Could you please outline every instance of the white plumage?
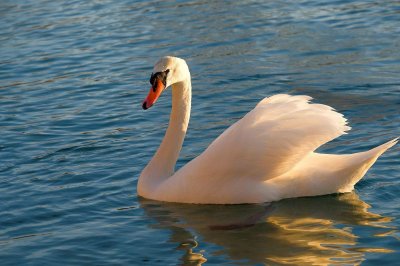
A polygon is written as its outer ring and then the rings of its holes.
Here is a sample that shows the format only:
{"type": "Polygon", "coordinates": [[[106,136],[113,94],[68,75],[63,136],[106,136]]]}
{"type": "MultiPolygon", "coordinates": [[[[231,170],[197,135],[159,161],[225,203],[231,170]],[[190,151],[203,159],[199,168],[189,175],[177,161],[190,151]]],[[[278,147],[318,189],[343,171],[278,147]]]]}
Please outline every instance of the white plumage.
{"type": "Polygon", "coordinates": [[[346,119],[329,106],[310,103],[311,98],[307,96],[292,96],[283,94],[271,96],[260,101],[254,109],[230,127],[214,141],[210,145],[203,153],[174,173],[174,169],[187,128],[190,114],[191,96],[190,73],[184,60],[172,57],[164,57],[156,65],[153,73],[171,70],[165,86],[172,85],[173,101],[170,123],[163,141],[154,157],[143,171],[139,179],[138,192],[142,196],[157,200],[189,203],[220,204],[256,203],[280,200],[284,198],[318,195],[341,192],[349,192],[381,154],[396,143],[395,139],[369,151],[345,155],[320,154],[313,152],[321,145],[340,136],[350,129],[346,124],[346,119]]]}

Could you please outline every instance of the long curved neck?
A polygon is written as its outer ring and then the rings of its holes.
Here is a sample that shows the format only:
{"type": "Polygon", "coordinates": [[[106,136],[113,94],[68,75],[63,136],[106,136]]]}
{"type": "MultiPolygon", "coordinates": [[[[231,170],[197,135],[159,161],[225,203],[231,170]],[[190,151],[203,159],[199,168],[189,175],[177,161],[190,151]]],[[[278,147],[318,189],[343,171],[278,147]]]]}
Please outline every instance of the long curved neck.
{"type": "Polygon", "coordinates": [[[155,155],[150,163],[155,163],[162,170],[159,174],[163,177],[170,177],[174,172],[176,163],[179,156],[189,123],[191,106],[191,86],[190,79],[189,80],[172,85],[172,112],[171,110],[169,125],[163,140],[155,155]]]}
{"type": "Polygon", "coordinates": [[[173,175],[178,158],[187,130],[190,117],[191,103],[191,87],[190,74],[188,74],[188,78],[184,81],[172,85],[172,112],[171,110],[169,125],[161,144],[155,154],[142,173],[139,179],[139,187],[153,187],[163,180],[173,175]]]}

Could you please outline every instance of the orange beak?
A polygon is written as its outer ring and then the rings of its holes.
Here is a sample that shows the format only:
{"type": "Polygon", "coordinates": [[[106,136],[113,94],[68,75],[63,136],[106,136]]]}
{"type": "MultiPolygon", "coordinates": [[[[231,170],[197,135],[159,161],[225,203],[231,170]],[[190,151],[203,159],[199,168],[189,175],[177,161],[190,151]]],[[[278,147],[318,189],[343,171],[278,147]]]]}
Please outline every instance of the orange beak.
{"type": "Polygon", "coordinates": [[[151,107],[157,100],[161,94],[165,87],[162,81],[158,79],[154,82],[156,83],[151,87],[148,95],[143,102],[142,107],[145,110],[151,107]]]}

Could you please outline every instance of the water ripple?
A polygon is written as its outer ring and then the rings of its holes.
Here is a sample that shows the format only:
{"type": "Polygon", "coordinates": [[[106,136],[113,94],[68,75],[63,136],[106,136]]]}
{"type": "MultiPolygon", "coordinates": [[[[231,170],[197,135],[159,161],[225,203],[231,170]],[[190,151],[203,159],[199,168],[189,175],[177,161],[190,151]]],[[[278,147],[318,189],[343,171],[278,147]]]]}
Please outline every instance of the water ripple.
{"type": "Polygon", "coordinates": [[[269,1],[92,1],[4,0],[0,5],[0,114],[0,218],[0,258],[2,265],[107,264],[191,265],[325,264],[397,264],[399,256],[399,159],[400,147],[395,147],[381,158],[351,194],[288,200],[267,205],[221,206],[190,206],[159,203],[138,198],[136,192],[137,177],[152,155],[163,137],[169,117],[171,91],[167,90],[153,108],[143,113],[140,105],[149,88],[148,79],[153,64],[160,56],[174,55],[186,58],[192,72],[193,102],[190,127],[178,165],[182,166],[203,151],[219,134],[249,111],[263,97],[278,93],[308,94],[317,102],[333,106],[348,118],[353,129],[349,134],[322,147],[321,152],[350,153],[371,148],[399,135],[400,79],[400,26],[400,4],[396,1],[333,1],[303,0],[295,2],[269,1]]]}

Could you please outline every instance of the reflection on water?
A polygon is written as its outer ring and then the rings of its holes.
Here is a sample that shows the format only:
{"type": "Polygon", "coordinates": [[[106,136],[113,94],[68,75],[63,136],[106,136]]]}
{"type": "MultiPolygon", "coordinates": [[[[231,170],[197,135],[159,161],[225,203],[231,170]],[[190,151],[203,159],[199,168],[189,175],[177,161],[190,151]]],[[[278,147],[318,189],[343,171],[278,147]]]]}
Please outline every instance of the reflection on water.
{"type": "Polygon", "coordinates": [[[193,240],[189,240],[185,242],[180,244],[179,248],[184,250],[185,252],[184,256],[182,256],[181,262],[185,265],[200,265],[207,261],[207,259],[200,253],[193,252],[193,249],[197,247],[198,245],[197,241],[193,240]]]}
{"type": "Polygon", "coordinates": [[[325,264],[358,264],[362,262],[367,252],[394,252],[389,249],[377,246],[366,246],[358,241],[357,229],[367,226],[371,230],[377,233],[370,237],[391,237],[397,230],[387,225],[392,219],[367,211],[371,207],[361,200],[356,193],[307,198],[290,199],[270,204],[225,206],[205,205],[194,205],[162,203],[140,198],[140,204],[150,218],[155,219],[157,223],[149,226],[171,230],[170,241],[176,243],[179,248],[186,250],[182,258],[183,264],[200,265],[214,255],[224,255],[237,262],[298,265],[325,264]],[[198,250],[197,245],[201,246],[202,241],[221,246],[221,250],[209,252],[198,250]]]}
{"type": "Polygon", "coordinates": [[[240,264],[244,265],[307,262],[351,263],[363,261],[363,265],[397,265],[399,260],[400,182],[399,145],[384,154],[356,187],[360,196],[382,215],[393,217],[393,221],[367,211],[369,207],[354,194],[282,201],[268,205],[210,206],[167,204],[141,200],[142,208],[138,207],[136,187],[138,177],[160,143],[169,119],[171,90],[166,91],[153,109],[141,112],[141,103],[148,90],[148,79],[155,61],[166,54],[186,58],[192,74],[193,100],[190,125],[177,168],[199,155],[221,133],[250,110],[264,97],[279,93],[304,94],[314,97],[316,102],[330,105],[345,115],[353,128],[350,133],[322,147],[320,151],[328,153],[351,153],[369,149],[400,134],[399,98],[400,78],[400,6],[398,0],[376,1],[365,0],[345,1],[302,0],[298,1],[221,1],[187,0],[176,1],[102,0],[83,1],[3,0],[0,4],[0,154],[0,266],[29,265],[106,265],[167,265],[184,264],[225,265],[240,264]],[[384,228],[390,224],[396,228],[384,228]]]}

